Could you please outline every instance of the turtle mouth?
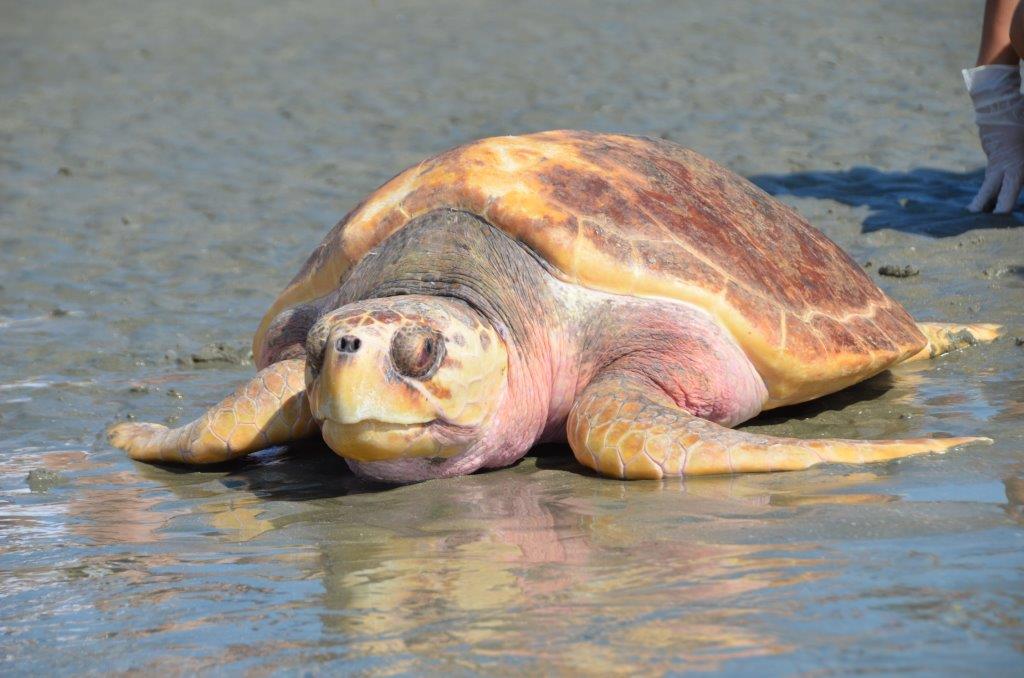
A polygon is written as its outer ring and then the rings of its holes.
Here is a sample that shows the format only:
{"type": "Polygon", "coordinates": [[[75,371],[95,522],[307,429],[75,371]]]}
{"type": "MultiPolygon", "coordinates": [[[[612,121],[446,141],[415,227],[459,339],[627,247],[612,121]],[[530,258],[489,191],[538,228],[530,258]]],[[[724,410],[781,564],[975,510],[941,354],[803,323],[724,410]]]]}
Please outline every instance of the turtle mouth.
{"type": "Polygon", "coordinates": [[[352,423],[342,423],[326,418],[320,426],[324,440],[333,451],[346,459],[363,462],[372,462],[419,457],[434,458],[450,458],[464,451],[465,446],[460,439],[464,436],[452,436],[445,431],[451,426],[439,420],[422,423],[392,423],[374,419],[367,419],[352,423]]]}

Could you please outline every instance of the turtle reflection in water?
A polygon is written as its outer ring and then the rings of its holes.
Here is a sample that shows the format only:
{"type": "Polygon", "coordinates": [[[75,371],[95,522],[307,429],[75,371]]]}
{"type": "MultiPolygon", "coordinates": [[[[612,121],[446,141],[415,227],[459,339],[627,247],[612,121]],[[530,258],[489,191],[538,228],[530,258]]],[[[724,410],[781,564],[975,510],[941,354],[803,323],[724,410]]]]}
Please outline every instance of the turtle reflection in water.
{"type": "Polygon", "coordinates": [[[986,440],[972,437],[877,441],[780,438],[731,430],[766,409],[814,399],[868,378],[896,364],[995,338],[998,326],[919,323],[877,287],[844,252],[792,210],[706,158],[663,140],[556,130],[527,136],[485,139],[446,152],[404,171],[368,197],[330,232],[266,314],[253,340],[259,374],[194,422],[173,430],[154,424],[122,423],[111,428],[110,440],[138,460],[198,464],[219,462],[317,433],[360,475],[391,482],[409,482],[509,465],[541,441],[567,440],[579,462],[608,476],[634,478],[803,469],[824,462],[860,463],[893,459],[986,440]]]}

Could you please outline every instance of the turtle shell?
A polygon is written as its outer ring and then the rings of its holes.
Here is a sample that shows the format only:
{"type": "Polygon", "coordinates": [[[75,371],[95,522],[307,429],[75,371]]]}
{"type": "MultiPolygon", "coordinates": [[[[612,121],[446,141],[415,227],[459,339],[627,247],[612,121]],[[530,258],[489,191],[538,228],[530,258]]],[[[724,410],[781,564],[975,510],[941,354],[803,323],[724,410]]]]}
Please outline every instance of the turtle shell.
{"type": "Polygon", "coordinates": [[[770,393],[766,408],[807,400],[855,383],[919,351],[927,342],[905,309],[882,292],[847,254],[794,211],[744,179],[692,151],[659,139],[569,131],[484,139],[447,151],[404,171],[371,194],[332,229],[269,310],[254,340],[257,348],[271,320],[282,310],[324,295],[337,287],[355,263],[412,219],[441,207],[474,213],[543,257],[564,281],[615,294],[675,300],[703,308],[731,333],[763,377],[770,393]]]}

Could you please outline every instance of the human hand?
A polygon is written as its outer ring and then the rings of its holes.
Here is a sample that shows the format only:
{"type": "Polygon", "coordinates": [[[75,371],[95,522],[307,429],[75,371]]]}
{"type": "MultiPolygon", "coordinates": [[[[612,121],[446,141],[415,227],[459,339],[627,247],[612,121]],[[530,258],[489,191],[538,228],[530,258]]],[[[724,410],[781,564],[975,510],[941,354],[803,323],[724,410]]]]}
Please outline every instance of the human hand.
{"type": "Polygon", "coordinates": [[[967,208],[973,213],[994,208],[995,213],[1007,213],[1013,210],[1024,181],[1024,97],[1021,93],[1021,80],[1019,66],[992,65],[963,70],[963,75],[975,109],[975,120],[978,125],[980,140],[988,161],[982,186],[967,208]]]}

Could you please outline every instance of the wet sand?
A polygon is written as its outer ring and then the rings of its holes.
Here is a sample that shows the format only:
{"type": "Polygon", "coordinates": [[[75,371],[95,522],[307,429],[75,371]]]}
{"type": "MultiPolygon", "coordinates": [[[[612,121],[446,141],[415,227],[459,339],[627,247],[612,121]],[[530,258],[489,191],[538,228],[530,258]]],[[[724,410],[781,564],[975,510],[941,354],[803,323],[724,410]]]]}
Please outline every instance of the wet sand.
{"type": "Polygon", "coordinates": [[[476,2],[140,3],[99,1],[0,3],[0,571],[0,672],[13,673],[193,670],[386,673],[559,671],[596,674],[725,669],[737,673],[960,672],[1010,674],[1024,653],[1024,348],[1024,230],[1018,217],[976,216],[962,210],[980,183],[982,159],[958,69],[974,60],[981,3],[934,2],[868,3],[476,2]],[[1002,322],[1008,336],[992,345],[901,368],[815,404],[770,413],[747,428],[802,436],[879,437],[985,434],[994,445],[875,466],[703,480],[621,483],[583,474],[565,448],[549,448],[509,470],[388,490],[361,484],[322,446],[269,451],[234,466],[196,473],[135,464],[105,444],[103,429],[126,416],[171,423],[192,418],[252,374],[244,353],[262,313],[328,228],[369,191],[413,161],[472,138],[555,127],[661,135],[723,162],[798,209],[842,246],[919,319],[1002,322]],[[878,276],[882,266],[918,269],[911,277],[878,276]]]}

